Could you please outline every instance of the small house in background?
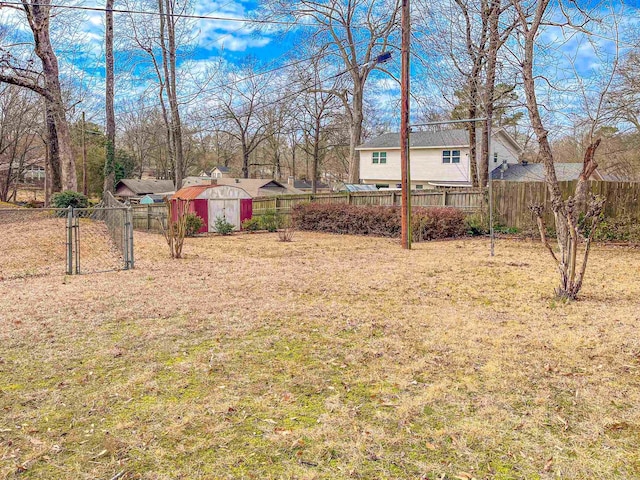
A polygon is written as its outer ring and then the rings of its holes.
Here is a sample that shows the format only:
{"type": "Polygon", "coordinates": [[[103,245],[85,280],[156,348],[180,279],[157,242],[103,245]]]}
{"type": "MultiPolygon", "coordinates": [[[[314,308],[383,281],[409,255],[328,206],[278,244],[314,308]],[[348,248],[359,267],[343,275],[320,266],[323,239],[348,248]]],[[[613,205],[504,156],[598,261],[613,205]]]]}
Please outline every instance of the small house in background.
{"type": "Polygon", "coordinates": [[[198,233],[215,232],[215,222],[217,218],[221,217],[234,226],[236,230],[240,230],[242,222],[252,217],[252,198],[246,191],[238,187],[222,185],[210,185],[197,185],[185,187],[176,192],[172,197],[172,202],[176,203],[175,216],[180,212],[189,212],[194,213],[203,219],[203,226],[198,233]]]}
{"type": "Polygon", "coordinates": [[[154,194],[150,194],[146,195],[140,199],[139,203],[143,205],[149,205],[163,203],[164,199],[168,195],[154,194]]]}
{"type": "MultiPolygon", "coordinates": [[[[308,193],[312,191],[312,185],[311,181],[303,180],[298,180],[293,177],[289,175],[287,185],[290,187],[303,192],[308,193]]],[[[330,192],[331,190],[330,185],[320,181],[316,181],[316,191],[320,193],[321,192],[330,192]]]]}
{"type": "MultiPolygon", "coordinates": [[[[412,132],[410,138],[411,189],[420,190],[435,189],[441,187],[469,187],[473,185],[471,170],[469,136],[466,128],[435,131],[420,131],[412,132]]],[[[360,175],[362,183],[375,185],[380,189],[399,189],[401,185],[400,137],[398,133],[387,133],[372,139],[356,148],[360,153],[360,175]]],[[[490,158],[488,168],[491,173],[505,164],[517,165],[523,149],[504,129],[495,129],[492,134],[490,158]]],[[[478,138],[481,138],[481,132],[478,128],[478,138]]]]}
{"type": "Polygon", "coordinates": [[[216,166],[209,170],[204,170],[200,171],[199,176],[201,177],[217,179],[222,178],[231,178],[231,168],[224,166],[216,166]]]}
{"type": "Polygon", "coordinates": [[[213,179],[227,178],[231,177],[231,171],[229,167],[221,166],[217,166],[212,169],[210,175],[213,179]]]}
{"type": "Polygon", "coordinates": [[[135,202],[146,195],[153,194],[160,194],[169,195],[175,191],[173,180],[168,180],[146,179],[142,180],[138,179],[122,179],[115,185],[115,196],[120,199],[135,202]]]}

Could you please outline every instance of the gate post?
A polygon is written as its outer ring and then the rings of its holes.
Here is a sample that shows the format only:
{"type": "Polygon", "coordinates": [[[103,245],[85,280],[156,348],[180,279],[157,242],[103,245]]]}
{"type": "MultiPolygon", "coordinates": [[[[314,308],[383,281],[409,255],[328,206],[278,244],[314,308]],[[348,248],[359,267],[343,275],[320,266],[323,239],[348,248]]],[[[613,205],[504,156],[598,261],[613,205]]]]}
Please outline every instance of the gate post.
{"type": "Polygon", "coordinates": [[[67,238],[66,247],[67,245],[66,254],[66,274],[71,275],[73,274],[73,209],[71,205],[67,209],[67,217],[66,230],[67,238]]]}
{"type": "Polygon", "coordinates": [[[134,269],[134,249],[133,226],[133,210],[131,206],[126,209],[125,216],[126,220],[125,227],[125,234],[128,241],[125,243],[127,251],[125,257],[127,261],[126,269],[134,269]]]}

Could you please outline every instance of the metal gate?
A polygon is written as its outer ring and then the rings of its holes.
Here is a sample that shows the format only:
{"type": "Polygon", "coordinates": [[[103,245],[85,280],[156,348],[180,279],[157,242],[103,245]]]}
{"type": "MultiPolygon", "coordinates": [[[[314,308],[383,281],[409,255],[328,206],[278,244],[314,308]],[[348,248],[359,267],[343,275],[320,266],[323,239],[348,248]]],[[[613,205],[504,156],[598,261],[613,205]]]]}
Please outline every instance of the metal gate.
{"type": "Polygon", "coordinates": [[[99,206],[88,208],[69,208],[67,216],[67,274],[83,274],[134,268],[134,262],[132,212],[129,207],[110,207],[99,206]]]}

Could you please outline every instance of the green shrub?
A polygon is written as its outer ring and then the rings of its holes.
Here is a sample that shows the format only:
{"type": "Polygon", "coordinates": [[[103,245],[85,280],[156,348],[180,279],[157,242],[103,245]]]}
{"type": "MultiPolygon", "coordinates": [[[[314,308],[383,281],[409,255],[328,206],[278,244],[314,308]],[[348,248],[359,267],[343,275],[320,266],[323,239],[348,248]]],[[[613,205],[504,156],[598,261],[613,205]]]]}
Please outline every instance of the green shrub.
{"type": "Polygon", "coordinates": [[[481,213],[474,213],[465,217],[465,224],[467,229],[467,233],[472,236],[485,235],[489,230],[488,220],[487,220],[486,216],[481,213]]]}
{"type": "Polygon", "coordinates": [[[282,223],[282,219],[280,215],[274,210],[268,210],[260,217],[260,224],[263,229],[269,232],[276,232],[280,227],[282,223]]]}
{"type": "Polygon", "coordinates": [[[214,230],[221,235],[228,235],[232,232],[234,228],[233,224],[229,223],[224,216],[220,216],[216,218],[214,225],[214,230]]]}
{"type": "Polygon", "coordinates": [[[632,242],[636,242],[640,241],[640,225],[632,218],[628,216],[622,216],[617,218],[608,218],[601,221],[594,233],[594,239],[597,241],[611,241],[632,242]]]}
{"type": "Polygon", "coordinates": [[[495,224],[494,227],[494,232],[496,233],[500,233],[510,235],[514,235],[520,233],[520,230],[516,227],[508,227],[504,225],[500,224],[495,224]]]}
{"type": "Polygon", "coordinates": [[[259,218],[255,217],[253,218],[247,219],[243,222],[242,223],[242,229],[249,232],[254,232],[260,229],[261,225],[259,218]]]}
{"type": "Polygon", "coordinates": [[[204,221],[201,217],[194,213],[189,213],[185,215],[185,233],[187,237],[192,237],[196,235],[204,225],[204,221]]]}
{"type": "Polygon", "coordinates": [[[61,209],[66,208],[70,206],[74,208],[88,208],[89,204],[88,198],[80,192],[70,191],[65,191],[56,193],[52,195],[51,201],[52,207],[61,209]]]}

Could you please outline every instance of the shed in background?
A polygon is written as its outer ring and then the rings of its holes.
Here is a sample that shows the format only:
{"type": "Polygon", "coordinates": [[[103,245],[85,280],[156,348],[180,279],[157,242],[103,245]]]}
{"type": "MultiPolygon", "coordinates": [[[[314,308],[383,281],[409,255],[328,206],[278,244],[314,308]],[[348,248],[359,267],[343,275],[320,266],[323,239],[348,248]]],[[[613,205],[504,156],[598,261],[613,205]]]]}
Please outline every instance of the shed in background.
{"type": "Polygon", "coordinates": [[[164,202],[164,198],[169,195],[153,194],[148,194],[141,198],[139,202],[140,204],[147,205],[163,203],[164,202]]]}
{"type": "Polygon", "coordinates": [[[174,211],[176,216],[180,213],[194,213],[203,219],[203,226],[198,233],[215,232],[215,220],[220,217],[224,218],[238,231],[241,227],[242,222],[252,217],[252,197],[242,188],[224,185],[193,185],[181,189],[173,195],[172,199],[176,207],[174,211]],[[189,203],[188,212],[184,211],[189,203]]]}

